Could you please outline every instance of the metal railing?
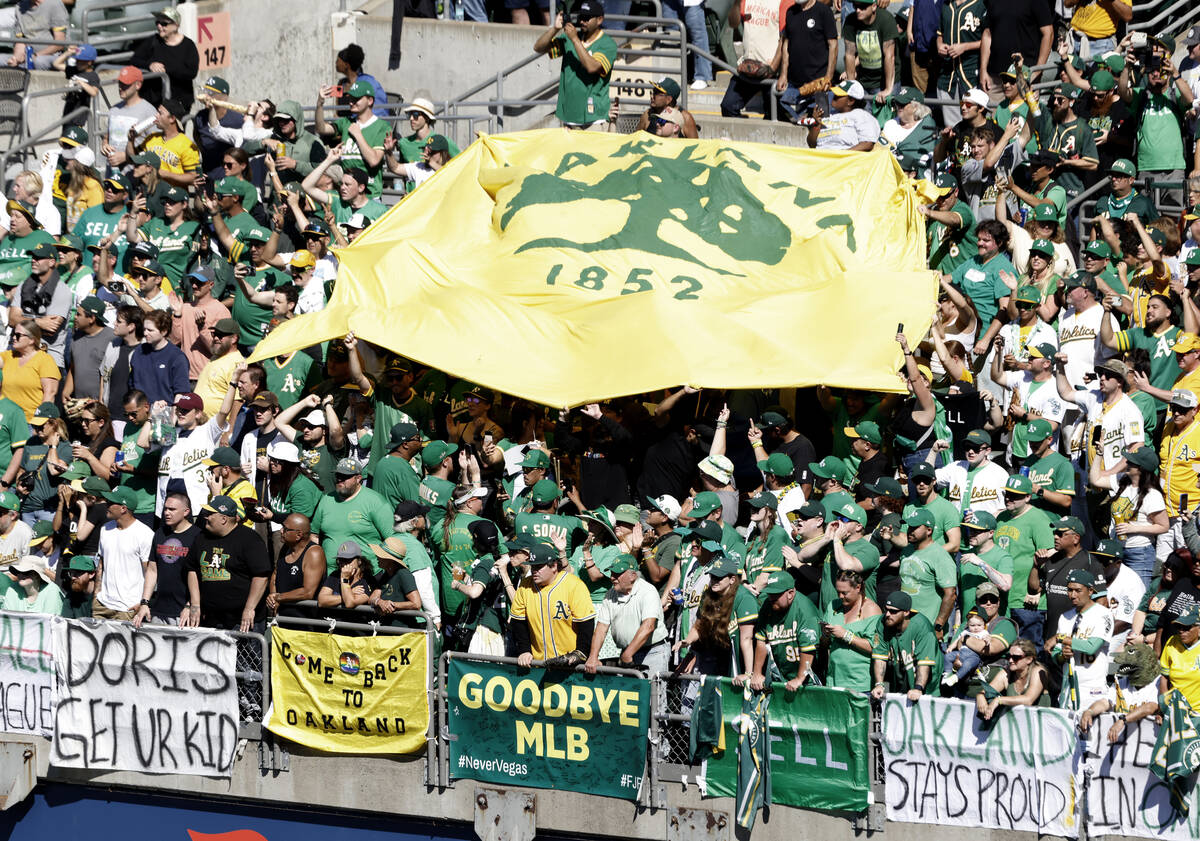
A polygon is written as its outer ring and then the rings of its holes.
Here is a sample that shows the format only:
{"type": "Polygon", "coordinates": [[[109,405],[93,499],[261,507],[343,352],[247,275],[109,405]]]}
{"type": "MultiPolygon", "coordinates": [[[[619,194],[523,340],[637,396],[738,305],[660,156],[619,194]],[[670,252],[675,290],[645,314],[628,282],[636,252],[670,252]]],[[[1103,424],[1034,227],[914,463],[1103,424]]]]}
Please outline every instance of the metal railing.
{"type": "MultiPolygon", "coordinates": [[[[1134,186],[1144,195],[1149,197],[1154,207],[1164,215],[1178,215],[1186,208],[1186,181],[1159,179],[1151,175],[1140,175],[1134,182],[1134,186]],[[1164,191],[1180,191],[1184,194],[1178,203],[1166,201],[1164,191]]],[[[1065,207],[1069,225],[1073,222],[1078,243],[1085,243],[1088,239],[1086,233],[1095,220],[1094,210],[1097,203],[1110,189],[1109,178],[1103,177],[1068,201],[1065,207]]]]}
{"type": "Polygon", "coordinates": [[[77,119],[88,115],[89,109],[81,106],[45,128],[37,134],[22,141],[0,154],[0,180],[3,184],[4,191],[7,195],[10,188],[7,175],[10,162],[15,155],[20,154],[23,161],[27,158],[30,150],[53,135],[54,132],[69,124],[73,124],[77,119]]]}

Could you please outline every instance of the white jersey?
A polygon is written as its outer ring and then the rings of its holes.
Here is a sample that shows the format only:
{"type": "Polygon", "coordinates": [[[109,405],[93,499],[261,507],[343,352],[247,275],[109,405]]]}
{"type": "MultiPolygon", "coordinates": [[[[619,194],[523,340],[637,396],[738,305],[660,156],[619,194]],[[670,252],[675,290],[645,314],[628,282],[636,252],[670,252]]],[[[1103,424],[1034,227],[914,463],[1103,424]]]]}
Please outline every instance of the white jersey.
{"type": "Polygon", "coordinates": [[[215,417],[201,426],[180,435],[175,444],[167,450],[160,461],[156,505],[156,513],[161,516],[169,482],[176,479],[183,480],[194,513],[209,501],[210,493],[206,478],[208,469],[202,462],[211,456],[227,426],[219,426],[215,417]]]}
{"type": "Polygon", "coordinates": [[[33,537],[32,528],[22,521],[18,519],[13,522],[12,529],[5,535],[0,535],[0,565],[6,565],[16,562],[29,553],[29,544],[33,537]]]}
{"type": "Polygon", "coordinates": [[[1094,604],[1079,615],[1074,607],[1059,617],[1057,634],[1080,640],[1102,639],[1103,643],[1095,655],[1089,655],[1074,649],[1070,663],[1063,663],[1063,682],[1067,684],[1068,668],[1072,663],[1079,690],[1079,710],[1085,709],[1095,701],[1106,696],[1113,623],[1112,612],[1098,604],[1094,604]]]}
{"type": "Polygon", "coordinates": [[[1070,443],[1070,458],[1085,466],[1088,461],[1082,460],[1085,449],[1091,450],[1090,443],[1093,439],[1093,428],[1100,426],[1099,451],[1103,459],[1102,465],[1105,470],[1111,470],[1121,459],[1123,450],[1137,444],[1144,444],[1143,416],[1135,403],[1126,395],[1122,394],[1118,400],[1109,407],[1104,404],[1102,394],[1099,389],[1076,393],[1076,402],[1086,421],[1075,425],[1070,443]]]}
{"type": "MultiPolygon", "coordinates": [[[[1066,375],[1071,384],[1077,387],[1085,385],[1084,374],[1093,372],[1096,364],[1117,354],[1100,341],[1100,327],[1103,318],[1106,314],[1102,306],[1098,304],[1081,313],[1069,306],[1062,311],[1059,318],[1058,345],[1061,352],[1067,354],[1066,375]]],[[[1107,314],[1114,334],[1120,329],[1114,316],[1107,314]]]]}
{"type": "Polygon", "coordinates": [[[1009,477],[1007,471],[997,463],[989,461],[970,471],[966,460],[954,462],[936,470],[936,482],[947,487],[949,501],[956,505],[964,515],[968,512],[986,512],[995,515],[1004,510],[1001,494],[1009,477]]]}
{"type": "MultiPolygon", "coordinates": [[[[1115,622],[1122,622],[1132,625],[1135,611],[1145,595],[1146,587],[1139,576],[1125,565],[1121,565],[1117,574],[1107,585],[1109,608],[1115,622]]],[[[1114,652],[1123,648],[1129,631],[1126,629],[1118,633],[1114,631],[1111,647],[1114,652]]]]}
{"type": "Polygon", "coordinates": [[[295,310],[296,315],[318,312],[324,309],[326,302],[324,286],[314,275],[300,291],[295,310]]]}
{"type": "Polygon", "coordinates": [[[1126,677],[1116,676],[1113,683],[1108,686],[1106,697],[1112,705],[1112,712],[1127,713],[1146,703],[1157,703],[1159,695],[1158,688],[1158,681],[1154,680],[1140,688],[1134,688],[1126,677]]]}

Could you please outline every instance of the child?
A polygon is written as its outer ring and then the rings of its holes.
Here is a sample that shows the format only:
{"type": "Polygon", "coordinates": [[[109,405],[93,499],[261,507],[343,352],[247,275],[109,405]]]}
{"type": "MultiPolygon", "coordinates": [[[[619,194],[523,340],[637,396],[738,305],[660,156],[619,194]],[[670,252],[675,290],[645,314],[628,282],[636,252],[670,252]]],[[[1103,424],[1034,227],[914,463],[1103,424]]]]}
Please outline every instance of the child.
{"type": "MultiPolygon", "coordinates": [[[[80,46],[70,45],[54,59],[52,66],[56,69],[64,72],[72,90],[64,95],[64,117],[81,107],[90,109],[92,98],[96,96],[100,89],[100,79],[94,69],[98,56],[96,48],[87,44],[80,46]]],[[[83,114],[71,122],[75,125],[84,126],[88,123],[88,114],[83,114]]]]}
{"type": "Polygon", "coordinates": [[[967,617],[966,624],[949,644],[944,655],[944,671],[947,673],[942,682],[944,687],[951,687],[969,676],[981,663],[980,655],[963,644],[966,637],[970,636],[985,641],[990,640],[990,633],[982,616],[973,610],[967,617]]]}

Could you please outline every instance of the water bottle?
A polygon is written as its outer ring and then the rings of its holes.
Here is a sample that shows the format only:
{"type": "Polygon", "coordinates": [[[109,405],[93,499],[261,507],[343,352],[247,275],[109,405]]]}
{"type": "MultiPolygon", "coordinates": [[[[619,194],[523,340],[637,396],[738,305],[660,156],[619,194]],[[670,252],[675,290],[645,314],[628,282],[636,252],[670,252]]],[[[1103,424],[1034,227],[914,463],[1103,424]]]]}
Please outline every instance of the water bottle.
{"type": "Polygon", "coordinates": [[[463,21],[465,18],[464,7],[461,0],[453,0],[454,12],[454,19],[458,21],[463,21]]]}
{"type": "Polygon", "coordinates": [[[34,67],[34,49],[31,45],[27,45],[25,49],[25,68],[32,70],[34,67]]]}
{"type": "Polygon", "coordinates": [[[151,409],[151,441],[165,447],[170,447],[177,441],[177,435],[175,427],[171,421],[170,407],[162,406],[151,409]]]}
{"type": "Polygon", "coordinates": [[[678,606],[683,606],[684,602],[684,595],[682,589],[677,587],[671,590],[670,592],[672,603],[678,606]]]}

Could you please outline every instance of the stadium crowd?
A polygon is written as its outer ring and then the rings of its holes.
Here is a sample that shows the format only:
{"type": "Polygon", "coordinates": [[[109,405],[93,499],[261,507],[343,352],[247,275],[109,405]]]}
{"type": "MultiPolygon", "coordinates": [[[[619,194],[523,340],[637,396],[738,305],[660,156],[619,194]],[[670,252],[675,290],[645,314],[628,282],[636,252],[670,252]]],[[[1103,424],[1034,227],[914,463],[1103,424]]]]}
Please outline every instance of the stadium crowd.
{"type": "MultiPolygon", "coordinates": [[[[298,100],[256,101],[239,114],[225,79],[207,77],[192,103],[189,78],[147,96],[144,67],[124,67],[98,163],[83,127],[69,126],[41,169],[17,175],[1,220],[0,281],[6,296],[0,390],[0,583],[4,610],[259,631],[271,615],[368,607],[383,621],[432,621],[445,648],[584,666],[607,664],[730,676],[757,689],[771,682],[974,698],[984,718],[1007,704],[1048,704],[1142,716],[1155,713],[1160,682],[1128,683],[1149,662],[1200,711],[1200,291],[1200,182],[1183,152],[1194,145],[1198,34],[1188,34],[1186,68],[1173,63],[1177,44],[1116,42],[1078,30],[1113,51],[1063,65],[1067,80],[1046,98],[1030,90],[1022,62],[979,60],[969,74],[955,53],[949,90],[963,97],[954,123],[935,131],[920,90],[869,82],[861,48],[810,130],[821,146],[834,118],[846,116],[838,135],[854,140],[867,97],[896,110],[878,135],[911,173],[932,179],[939,197],[922,208],[941,289],[929,334],[913,345],[898,332],[901,394],[826,389],[713,391],[687,387],[554,412],[346,337],[255,364],[245,359],[278,323],[324,308],[338,280],[333,244],[347,245],[382,214],[384,174],[414,190],[456,154],[428,100],[413,99],[397,129],[375,113],[383,95],[356,46],[337,56],[342,81],[317,91],[311,127],[298,100]],[[1099,177],[1110,180],[1093,222],[1078,228],[1067,201],[1099,177]],[[1148,171],[1167,183],[1160,198],[1192,209],[1166,216],[1132,182],[1148,171]],[[995,109],[986,91],[993,77],[1005,93],[995,109]]],[[[611,110],[581,75],[611,72],[612,57],[587,54],[572,22],[539,38],[538,50],[564,56],[559,118],[584,128],[611,110]]],[[[680,86],[666,79],[641,128],[670,136],[695,131],[691,118],[671,113],[680,86]]],[[[582,0],[584,36],[601,40],[602,5],[582,0]]],[[[168,44],[179,23],[168,8],[158,21],[168,44]]]]}

